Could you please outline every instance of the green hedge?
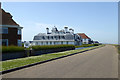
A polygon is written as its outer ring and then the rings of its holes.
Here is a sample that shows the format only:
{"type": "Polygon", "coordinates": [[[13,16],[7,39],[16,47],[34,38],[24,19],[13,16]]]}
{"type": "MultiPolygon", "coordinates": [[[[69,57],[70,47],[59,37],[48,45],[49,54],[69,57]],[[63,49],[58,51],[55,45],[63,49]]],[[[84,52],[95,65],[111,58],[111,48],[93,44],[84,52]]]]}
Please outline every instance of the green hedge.
{"type": "Polygon", "coordinates": [[[37,50],[46,50],[53,49],[66,48],[71,48],[75,49],[75,46],[73,45],[41,45],[43,46],[37,45],[39,46],[32,46],[32,49],[37,50]]]}
{"type": "Polygon", "coordinates": [[[24,51],[24,47],[12,46],[2,46],[2,53],[4,53],[11,52],[9,53],[14,52],[20,52],[24,51]]]}
{"type": "Polygon", "coordinates": [[[101,44],[99,44],[94,44],[94,46],[97,46],[101,44]]]}
{"type": "Polygon", "coordinates": [[[100,44],[83,44],[79,46],[75,46],[76,48],[83,47],[87,47],[94,46],[98,46],[100,44]]]}

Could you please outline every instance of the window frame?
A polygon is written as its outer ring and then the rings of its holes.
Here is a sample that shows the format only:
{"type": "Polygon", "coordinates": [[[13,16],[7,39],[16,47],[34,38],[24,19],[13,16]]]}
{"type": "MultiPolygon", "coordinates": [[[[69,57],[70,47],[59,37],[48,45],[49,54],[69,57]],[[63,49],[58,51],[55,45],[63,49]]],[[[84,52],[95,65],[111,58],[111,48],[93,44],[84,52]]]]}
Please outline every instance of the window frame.
{"type": "Polygon", "coordinates": [[[9,27],[0,27],[0,33],[3,34],[8,34],[8,28],[9,27]],[[5,31],[6,29],[7,31],[5,31]]]}
{"type": "Polygon", "coordinates": [[[22,42],[21,39],[17,39],[17,44],[18,46],[22,46],[22,42]]]}
{"type": "Polygon", "coordinates": [[[18,35],[21,35],[21,29],[18,29],[17,32],[18,35]]]}
{"type": "Polygon", "coordinates": [[[2,39],[2,47],[3,45],[3,41],[7,41],[6,45],[3,46],[8,46],[8,39],[2,39]]]}

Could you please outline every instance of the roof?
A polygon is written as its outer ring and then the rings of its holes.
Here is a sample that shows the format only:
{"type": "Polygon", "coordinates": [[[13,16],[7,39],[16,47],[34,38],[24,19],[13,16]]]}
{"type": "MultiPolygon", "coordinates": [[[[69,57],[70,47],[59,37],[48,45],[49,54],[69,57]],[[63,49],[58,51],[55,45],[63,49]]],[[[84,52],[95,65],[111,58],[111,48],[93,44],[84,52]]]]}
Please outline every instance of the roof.
{"type": "MultiPolygon", "coordinates": [[[[2,14],[2,25],[6,25],[19,26],[19,24],[18,24],[12,19],[12,15],[10,13],[6,12],[2,9],[1,8],[0,14],[2,14]]],[[[1,24],[1,23],[0,22],[0,24],[1,24]]]]}
{"type": "Polygon", "coordinates": [[[91,39],[84,33],[77,33],[78,35],[82,37],[82,39],[91,39]]]}

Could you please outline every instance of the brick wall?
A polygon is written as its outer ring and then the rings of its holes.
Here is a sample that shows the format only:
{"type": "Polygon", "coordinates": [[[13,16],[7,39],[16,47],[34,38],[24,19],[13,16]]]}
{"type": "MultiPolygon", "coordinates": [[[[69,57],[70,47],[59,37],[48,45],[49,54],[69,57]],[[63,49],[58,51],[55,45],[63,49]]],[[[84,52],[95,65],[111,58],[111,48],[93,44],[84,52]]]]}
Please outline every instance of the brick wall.
{"type": "Polygon", "coordinates": [[[17,40],[20,39],[21,41],[21,35],[18,35],[17,33],[18,29],[16,28],[8,28],[8,34],[2,34],[2,39],[8,39],[8,45],[16,45],[17,46],[18,45],[17,40]]]}

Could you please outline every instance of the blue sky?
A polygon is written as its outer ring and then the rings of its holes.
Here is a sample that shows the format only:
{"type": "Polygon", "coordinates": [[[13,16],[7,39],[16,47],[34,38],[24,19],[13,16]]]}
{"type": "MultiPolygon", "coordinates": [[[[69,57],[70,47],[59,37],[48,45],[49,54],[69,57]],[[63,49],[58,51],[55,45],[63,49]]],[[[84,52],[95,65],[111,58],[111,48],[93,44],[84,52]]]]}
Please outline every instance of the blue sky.
{"type": "Polygon", "coordinates": [[[4,2],[2,3],[2,7],[6,12],[10,12],[13,16],[13,18],[19,25],[24,27],[22,31],[23,36],[22,38],[23,42],[25,40],[29,41],[33,40],[34,35],[35,35],[41,32],[41,33],[45,33],[46,31],[46,27],[48,27],[51,29],[54,25],[59,28],[57,29],[62,29],[65,27],[63,26],[68,26],[69,28],[73,28],[75,31],[75,33],[86,33],[91,39],[96,40],[103,43],[118,43],[118,9],[117,2],[4,2]]]}

